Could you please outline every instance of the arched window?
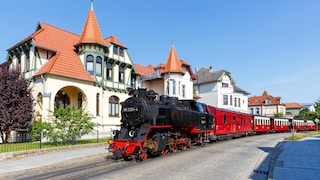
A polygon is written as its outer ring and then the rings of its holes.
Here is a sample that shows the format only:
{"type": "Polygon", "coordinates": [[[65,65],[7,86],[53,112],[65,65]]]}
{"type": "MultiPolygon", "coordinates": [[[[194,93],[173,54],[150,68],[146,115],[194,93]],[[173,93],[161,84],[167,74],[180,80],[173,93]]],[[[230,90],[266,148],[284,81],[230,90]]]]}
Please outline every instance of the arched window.
{"type": "Polygon", "coordinates": [[[115,96],[111,96],[109,99],[109,116],[118,117],[119,115],[119,98],[115,96]]]}
{"type": "Polygon", "coordinates": [[[100,113],[99,109],[100,109],[99,103],[100,105],[100,95],[98,92],[96,95],[96,116],[99,116],[100,115],[99,111],[100,113]]]}
{"type": "Polygon", "coordinates": [[[55,97],[55,106],[58,108],[62,107],[65,108],[69,105],[70,105],[70,99],[68,95],[63,91],[61,91],[59,90],[55,97]]]}
{"type": "Polygon", "coordinates": [[[102,72],[102,58],[99,56],[97,56],[96,61],[96,76],[101,76],[102,72]]]}
{"type": "Polygon", "coordinates": [[[39,93],[37,96],[37,103],[40,108],[41,109],[42,109],[43,103],[43,97],[42,93],[39,93]]]}
{"type": "Polygon", "coordinates": [[[80,91],[78,94],[78,109],[82,108],[82,94],[80,91]]]}
{"type": "Polygon", "coordinates": [[[86,65],[87,71],[91,74],[95,73],[94,72],[94,67],[93,69],[94,65],[94,57],[92,55],[88,55],[86,58],[86,65]]]}

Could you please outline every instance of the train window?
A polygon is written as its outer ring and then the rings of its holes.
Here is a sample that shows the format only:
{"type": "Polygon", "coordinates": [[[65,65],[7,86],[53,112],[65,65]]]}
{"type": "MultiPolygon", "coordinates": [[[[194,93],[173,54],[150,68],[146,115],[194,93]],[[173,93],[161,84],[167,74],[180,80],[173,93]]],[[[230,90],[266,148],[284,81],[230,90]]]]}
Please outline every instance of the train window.
{"type": "Polygon", "coordinates": [[[243,124],[243,117],[240,117],[240,124],[243,124]]]}
{"type": "Polygon", "coordinates": [[[223,123],[226,124],[227,124],[227,117],[225,113],[223,116],[223,123]]]}
{"type": "Polygon", "coordinates": [[[233,116],[233,124],[236,124],[236,116],[233,116]]]}
{"type": "Polygon", "coordinates": [[[251,121],[249,117],[248,120],[248,124],[251,124],[251,121]]]}

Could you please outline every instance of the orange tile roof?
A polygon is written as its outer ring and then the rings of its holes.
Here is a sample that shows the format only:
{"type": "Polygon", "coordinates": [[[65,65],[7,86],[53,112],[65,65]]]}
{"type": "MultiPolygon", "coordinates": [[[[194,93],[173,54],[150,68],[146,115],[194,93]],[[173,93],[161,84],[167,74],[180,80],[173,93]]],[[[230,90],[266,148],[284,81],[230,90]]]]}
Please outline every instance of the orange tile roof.
{"type": "Polygon", "coordinates": [[[184,73],[183,68],[182,70],[181,64],[179,60],[175,49],[173,45],[172,45],[165,68],[163,71],[163,73],[184,73]]]}
{"type": "Polygon", "coordinates": [[[36,47],[52,50],[58,53],[53,57],[42,67],[37,71],[35,75],[39,75],[45,73],[54,74],[56,75],[70,77],[90,81],[95,81],[95,79],[86,71],[77,54],[74,50],[74,45],[79,41],[79,36],[66,31],[55,27],[45,23],[40,23],[41,28],[31,36],[34,39],[36,47]]]}
{"type": "Polygon", "coordinates": [[[116,44],[125,48],[126,48],[124,44],[114,36],[111,36],[109,37],[105,39],[104,38],[104,43],[107,44],[111,43],[116,44]]]}
{"type": "Polygon", "coordinates": [[[103,45],[104,45],[104,41],[102,37],[101,33],[96,16],[94,11],[92,7],[90,10],[86,21],[78,44],[81,43],[97,43],[103,45]]]}
{"type": "Polygon", "coordinates": [[[303,106],[297,103],[293,102],[289,103],[287,103],[285,104],[286,108],[290,108],[288,109],[293,108],[303,108],[303,106]]]}
{"type": "Polygon", "coordinates": [[[192,70],[190,66],[186,61],[182,60],[178,60],[178,58],[176,54],[175,48],[172,46],[170,52],[167,62],[167,64],[165,64],[161,63],[156,66],[150,65],[146,66],[138,65],[140,64],[135,64],[135,68],[137,69],[137,74],[143,75],[154,74],[155,68],[160,68],[160,73],[177,72],[184,74],[182,67],[185,66],[191,76],[192,81],[193,80],[196,80],[196,77],[192,70]]]}
{"type": "Polygon", "coordinates": [[[275,105],[280,104],[281,97],[274,97],[268,94],[267,91],[264,91],[262,95],[263,96],[257,96],[249,97],[248,100],[248,105],[250,106],[265,105],[266,99],[267,99],[271,100],[269,101],[269,105],[275,105]]]}
{"type": "Polygon", "coordinates": [[[107,38],[103,39],[94,12],[92,8],[89,12],[85,25],[82,32],[81,36],[75,34],[48,24],[46,23],[40,22],[37,27],[36,31],[8,49],[8,51],[31,39],[33,39],[36,47],[48,50],[57,53],[52,57],[37,71],[35,75],[39,75],[45,73],[74,78],[94,82],[96,79],[87,72],[78,55],[75,51],[75,46],[80,43],[98,43],[102,45],[107,47],[111,43],[124,47],[126,46],[118,40],[115,36],[111,36],[107,38]]]}
{"type": "Polygon", "coordinates": [[[135,67],[137,71],[137,74],[144,75],[150,74],[154,74],[154,66],[150,65],[146,66],[143,66],[138,64],[134,64],[135,67]]]}

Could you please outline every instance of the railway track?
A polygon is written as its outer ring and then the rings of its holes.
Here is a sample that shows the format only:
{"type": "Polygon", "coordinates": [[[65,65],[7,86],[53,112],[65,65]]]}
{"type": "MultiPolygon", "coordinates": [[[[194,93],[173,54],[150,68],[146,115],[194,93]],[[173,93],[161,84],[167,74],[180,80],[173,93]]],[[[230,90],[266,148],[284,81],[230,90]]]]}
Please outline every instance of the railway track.
{"type": "Polygon", "coordinates": [[[106,158],[103,160],[99,159],[91,160],[90,162],[86,162],[78,163],[81,165],[73,165],[56,168],[51,168],[51,170],[45,172],[33,174],[31,175],[25,175],[16,177],[15,179],[20,180],[27,180],[31,179],[44,180],[50,180],[71,179],[75,180],[78,179],[86,179],[94,175],[97,175],[102,173],[111,172],[114,170],[131,166],[135,164],[135,161],[131,161],[117,160],[117,161],[109,159],[110,158],[106,158]]]}

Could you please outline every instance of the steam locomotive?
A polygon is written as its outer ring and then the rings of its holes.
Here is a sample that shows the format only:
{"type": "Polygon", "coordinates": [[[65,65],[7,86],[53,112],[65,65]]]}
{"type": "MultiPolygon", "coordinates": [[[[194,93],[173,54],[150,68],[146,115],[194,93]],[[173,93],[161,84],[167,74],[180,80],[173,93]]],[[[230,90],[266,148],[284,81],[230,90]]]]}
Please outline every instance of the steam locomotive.
{"type": "Polygon", "coordinates": [[[158,94],[152,90],[140,89],[129,89],[129,93],[130,97],[121,103],[122,107],[121,112],[122,117],[120,130],[114,130],[112,134],[114,138],[108,142],[109,146],[109,151],[112,152],[115,158],[146,160],[150,156],[156,156],[165,155],[170,152],[174,152],[179,149],[183,150],[186,148],[217,140],[235,138],[250,135],[277,132],[316,130],[315,122],[311,120],[303,120],[269,117],[237,112],[215,107],[191,100],[179,100],[175,97],[171,97],[164,95],[158,96],[158,94]]]}
{"type": "Polygon", "coordinates": [[[192,146],[196,144],[200,144],[206,141],[214,140],[216,138],[212,130],[214,127],[214,117],[209,113],[209,109],[207,105],[193,100],[179,100],[175,97],[171,97],[164,95],[158,96],[158,94],[152,90],[140,89],[130,89],[129,92],[130,97],[121,103],[122,107],[121,112],[122,117],[121,122],[121,129],[112,131],[114,138],[109,144],[109,150],[113,153],[116,158],[133,159],[145,160],[150,156],[155,156],[162,155],[192,146]]]}

